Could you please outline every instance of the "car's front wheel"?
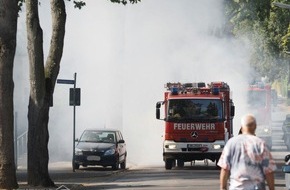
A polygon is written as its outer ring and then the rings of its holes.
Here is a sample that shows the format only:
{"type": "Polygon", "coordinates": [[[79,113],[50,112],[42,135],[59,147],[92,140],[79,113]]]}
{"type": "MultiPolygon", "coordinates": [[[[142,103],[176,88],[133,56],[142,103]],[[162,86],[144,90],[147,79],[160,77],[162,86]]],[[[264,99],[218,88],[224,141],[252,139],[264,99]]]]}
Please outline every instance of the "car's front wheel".
{"type": "Polygon", "coordinates": [[[118,170],[119,168],[119,161],[116,161],[114,165],[112,165],[112,169],[114,170],[118,170]]]}
{"type": "Polygon", "coordinates": [[[126,169],[126,157],[123,162],[120,164],[121,168],[122,169],[126,169]]]}

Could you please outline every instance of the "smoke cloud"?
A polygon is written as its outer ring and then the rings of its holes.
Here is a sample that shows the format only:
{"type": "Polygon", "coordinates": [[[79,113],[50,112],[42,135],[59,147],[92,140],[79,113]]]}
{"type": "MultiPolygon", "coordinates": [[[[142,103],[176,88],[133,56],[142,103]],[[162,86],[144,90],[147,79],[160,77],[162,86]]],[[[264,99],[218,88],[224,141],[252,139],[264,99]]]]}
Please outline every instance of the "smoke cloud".
{"type": "MultiPolygon", "coordinates": [[[[163,100],[164,84],[168,82],[199,82],[224,81],[229,84],[233,93],[232,97],[236,106],[236,114],[234,130],[236,135],[238,133],[240,116],[245,112],[243,108],[246,101],[245,89],[248,81],[249,73],[249,45],[246,40],[238,40],[224,35],[223,0],[178,0],[147,0],[137,4],[124,6],[111,3],[105,0],[101,1],[88,0],[86,7],[79,11],[73,8],[72,4],[67,1],[67,24],[64,51],[59,78],[66,79],[73,79],[73,74],[77,71],[77,87],[81,87],[81,106],[77,108],[76,138],[80,136],[83,130],[87,128],[116,128],[121,130],[126,141],[128,150],[128,162],[135,164],[162,164],[162,146],[164,126],[164,122],[155,119],[155,102],[163,100]]],[[[49,125],[50,135],[50,140],[49,144],[51,161],[70,161],[72,156],[72,108],[68,104],[70,86],[57,84],[55,89],[54,100],[54,107],[51,108],[49,125]]],[[[15,108],[20,114],[22,128],[27,127],[28,83],[28,58],[26,54],[26,43],[24,19],[24,12],[19,19],[20,31],[18,35],[18,49],[15,79],[16,103],[15,108]]],[[[40,7],[41,21],[44,31],[44,37],[45,55],[47,55],[51,33],[49,3],[43,0],[40,7]]]]}

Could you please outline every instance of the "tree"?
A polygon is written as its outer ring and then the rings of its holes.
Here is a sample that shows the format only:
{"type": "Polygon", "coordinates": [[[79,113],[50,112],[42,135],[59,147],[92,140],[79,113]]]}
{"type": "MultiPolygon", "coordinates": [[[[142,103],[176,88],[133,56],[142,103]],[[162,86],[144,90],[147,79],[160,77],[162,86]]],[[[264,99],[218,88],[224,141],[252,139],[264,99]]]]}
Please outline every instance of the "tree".
{"type": "Polygon", "coordinates": [[[16,180],[16,172],[14,155],[13,128],[14,123],[13,120],[13,92],[14,88],[13,75],[13,67],[16,45],[17,22],[18,12],[18,5],[17,0],[0,0],[0,65],[0,151],[0,189],[14,189],[19,187],[16,180]]]}
{"type": "MultiPolygon", "coordinates": [[[[285,53],[284,52],[287,45],[286,39],[287,29],[289,25],[290,11],[287,11],[273,7],[272,4],[275,0],[257,0],[253,1],[245,0],[227,0],[225,3],[226,16],[228,16],[228,24],[232,26],[231,31],[235,37],[245,36],[250,40],[252,47],[250,62],[251,66],[255,69],[256,72],[262,76],[267,76],[272,81],[288,75],[288,61],[285,53]]],[[[281,0],[285,2],[290,0],[281,0]]]]}
{"type": "MultiPolygon", "coordinates": [[[[65,32],[66,13],[64,0],[51,0],[52,29],[52,33],[49,54],[44,66],[43,45],[43,32],[39,23],[38,4],[39,4],[38,0],[26,0],[26,20],[27,28],[28,48],[30,71],[30,92],[28,112],[28,185],[50,187],[56,186],[49,176],[48,167],[49,156],[48,149],[49,132],[48,130],[49,112],[50,104],[53,94],[57,77],[59,72],[61,59],[62,57],[65,32]]],[[[110,0],[111,2],[118,3],[123,3],[124,5],[128,2],[135,3],[142,0],[110,0]]],[[[76,8],[80,8],[86,4],[82,1],[74,1],[76,8]]]]}
{"type": "Polygon", "coordinates": [[[45,65],[44,67],[43,44],[43,32],[39,24],[38,5],[38,0],[26,0],[26,20],[27,28],[28,48],[30,71],[30,94],[28,112],[28,185],[50,187],[54,186],[54,184],[50,177],[48,171],[48,163],[49,159],[48,148],[48,142],[49,136],[48,131],[49,109],[55,83],[59,70],[60,61],[62,56],[64,40],[66,15],[64,1],[62,0],[57,1],[51,0],[52,28],[52,33],[49,54],[45,65]]]}
{"type": "MultiPolygon", "coordinates": [[[[288,79],[288,86],[290,83],[290,77],[289,66],[290,62],[289,58],[289,54],[286,53],[289,51],[290,44],[289,41],[290,41],[289,36],[290,38],[290,22],[289,24],[290,16],[290,11],[289,9],[285,9],[278,7],[273,7],[273,9],[269,22],[269,26],[270,34],[269,32],[270,39],[272,39],[271,43],[276,45],[273,46],[277,50],[280,63],[281,64],[285,65],[285,69],[283,73],[284,78],[288,79]]],[[[286,2],[290,3],[290,1],[289,0],[283,1],[286,2]]]]}

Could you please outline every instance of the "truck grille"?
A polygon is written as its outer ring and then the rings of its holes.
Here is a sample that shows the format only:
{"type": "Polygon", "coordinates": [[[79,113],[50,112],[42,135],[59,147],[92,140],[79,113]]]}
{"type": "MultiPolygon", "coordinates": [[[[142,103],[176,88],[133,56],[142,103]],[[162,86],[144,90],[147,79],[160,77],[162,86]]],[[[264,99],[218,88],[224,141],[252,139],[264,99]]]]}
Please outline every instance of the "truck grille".
{"type": "Polygon", "coordinates": [[[208,150],[208,148],[206,147],[199,147],[195,148],[182,148],[182,151],[185,152],[197,151],[200,152],[207,152],[208,150]]]}

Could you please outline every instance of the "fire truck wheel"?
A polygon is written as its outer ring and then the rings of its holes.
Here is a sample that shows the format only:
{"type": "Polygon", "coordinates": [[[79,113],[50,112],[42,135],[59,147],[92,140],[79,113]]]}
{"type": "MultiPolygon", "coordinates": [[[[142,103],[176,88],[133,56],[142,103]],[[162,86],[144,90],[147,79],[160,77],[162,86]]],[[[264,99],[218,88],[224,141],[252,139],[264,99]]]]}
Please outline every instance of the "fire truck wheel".
{"type": "Polygon", "coordinates": [[[289,145],[290,141],[288,137],[286,137],[285,143],[288,151],[289,149],[290,151],[290,143],[289,145]]]}
{"type": "Polygon", "coordinates": [[[168,170],[172,169],[173,165],[173,160],[171,159],[166,159],[165,162],[165,168],[168,170]]]}
{"type": "Polygon", "coordinates": [[[290,151],[290,145],[289,144],[285,145],[287,146],[287,150],[290,151]]]}
{"type": "Polygon", "coordinates": [[[177,166],[180,167],[184,167],[184,161],[182,160],[177,160],[177,166]]]}
{"type": "Polygon", "coordinates": [[[272,148],[272,144],[269,144],[269,149],[271,152],[272,148]]]}
{"type": "Polygon", "coordinates": [[[74,163],[74,167],[75,169],[79,169],[80,165],[76,163],[74,163]]]}
{"type": "Polygon", "coordinates": [[[218,157],[216,160],[216,167],[217,169],[221,169],[219,165],[218,167],[218,163],[219,159],[218,157]]]}

